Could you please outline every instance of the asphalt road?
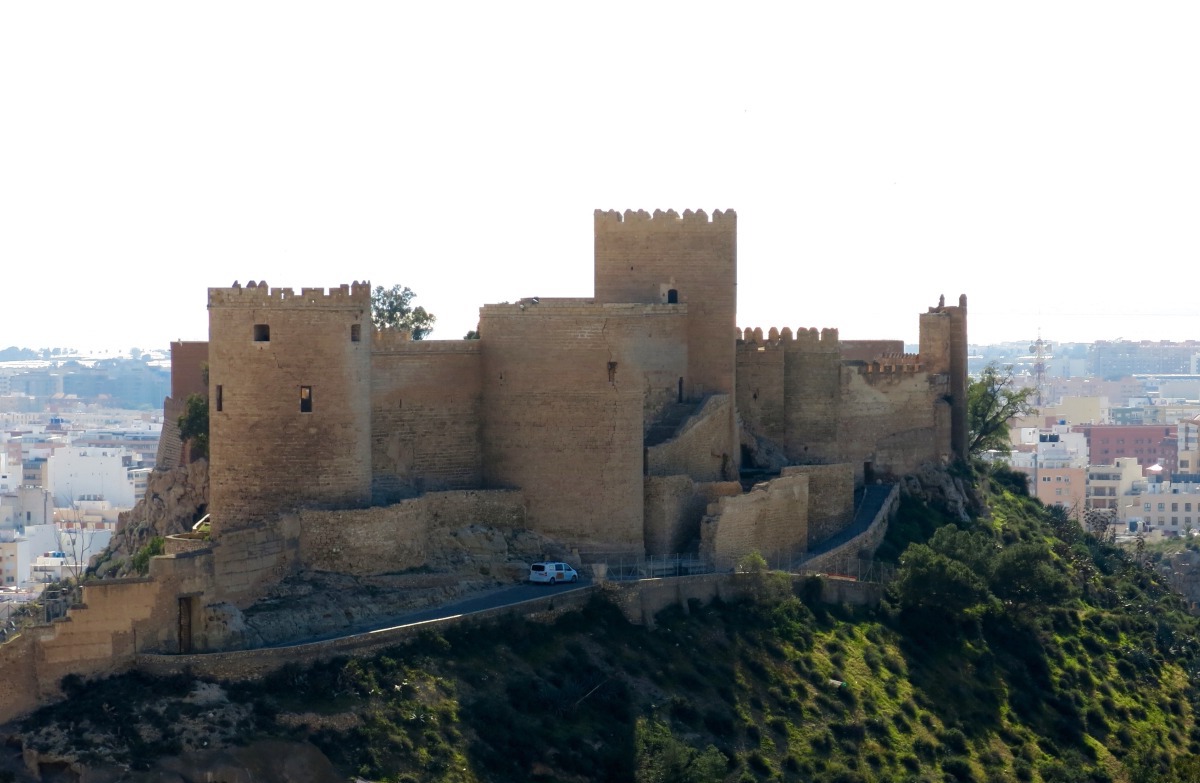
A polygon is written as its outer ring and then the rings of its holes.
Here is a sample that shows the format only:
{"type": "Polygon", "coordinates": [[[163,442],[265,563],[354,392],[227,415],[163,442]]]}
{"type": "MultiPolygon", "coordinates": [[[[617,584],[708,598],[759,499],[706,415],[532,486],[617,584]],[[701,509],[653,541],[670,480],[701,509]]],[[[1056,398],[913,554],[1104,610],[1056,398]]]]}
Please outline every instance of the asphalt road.
{"type": "Polygon", "coordinates": [[[579,581],[573,584],[520,584],[486,592],[454,603],[442,605],[374,623],[367,626],[361,626],[283,644],[271,645],[271,647],[290,647],[386,630],[403,626],[498,608],[552,595],[566,593],[592,586],[593,580],[580,574],[579,581]]]}

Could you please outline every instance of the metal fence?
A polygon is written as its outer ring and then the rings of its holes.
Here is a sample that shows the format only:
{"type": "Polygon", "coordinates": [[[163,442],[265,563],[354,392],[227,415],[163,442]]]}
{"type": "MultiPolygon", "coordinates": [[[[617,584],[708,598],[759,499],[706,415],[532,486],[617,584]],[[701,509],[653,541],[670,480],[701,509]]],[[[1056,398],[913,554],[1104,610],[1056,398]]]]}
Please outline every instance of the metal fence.
{"type": "Polygon", "coordinates": [[[824,555],[793,551],[763,552],[740,558],[708,558],[696,553],[684,553],[655,556],[641,556],[630,553],[581,553],[582,566],[585,573],[612,581],[628,581],[642,579],[677,577],[704,574],[741,572],[762,569],[798,574],[813,574],[886,584],[894,578],[894,566],[876,561],[849,556],[831,559],[824,555]]]}

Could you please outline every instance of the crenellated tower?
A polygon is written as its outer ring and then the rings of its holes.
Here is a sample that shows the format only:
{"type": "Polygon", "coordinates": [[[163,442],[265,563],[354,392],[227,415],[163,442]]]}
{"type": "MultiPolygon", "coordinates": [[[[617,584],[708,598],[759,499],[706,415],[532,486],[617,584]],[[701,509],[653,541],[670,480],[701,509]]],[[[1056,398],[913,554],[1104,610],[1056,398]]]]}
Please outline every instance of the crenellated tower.
{"type": "Polygon", "coordinates": [[[354,507],[368,504],[371,497],[371,355],[370,284],[365,282],[333,288],[271,289],[263,282],[209,289],[210,505],[215,530],[239,529],[297,507],[354,507]]]}
{"type": "Polygon", "coordinates": [[[711,218],[703,211],[685,210],[682,216],[674,211],[595,211],[594,222],[595,262],[595,300],[600,303],[687,304],[688,321],[688,372],[684,392],[695,400],[709,393],[733,394],[736,362],[734,341],[729,338],[736,326],[737,216],[733,210],[715,211],[711,218]]]}

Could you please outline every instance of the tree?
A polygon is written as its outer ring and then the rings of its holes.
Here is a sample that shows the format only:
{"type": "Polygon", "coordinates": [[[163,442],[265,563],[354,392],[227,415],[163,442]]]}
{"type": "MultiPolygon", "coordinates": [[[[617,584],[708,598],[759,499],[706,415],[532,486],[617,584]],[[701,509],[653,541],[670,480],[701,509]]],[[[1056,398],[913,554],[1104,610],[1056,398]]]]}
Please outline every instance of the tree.
{"type": "Polygon", "coordinates": [[[372,321],[376,329],[401,329],[409,332],[413,340],[421,340],[432,332],[436,317],[420,306],[412,307],[412,301],[416,295],[410,288],[396,284],[389,288],[377,285],[372,292],[372,321]]]}
{"type": "Polygon", "coordinates": [[[197,393],[191,393],[185,402],[184,411],[177,420],[180,432],[180,437],[185,443],[190,440],[192,444],[192,455],[197,458],[207,458],[209,447],[209,406],[207,397],[197,393]]]}
{"type": "Polygon", "coordinates": [[[1014,418],[1036,413],[1036,409],[1030,401],[1036,390],[1032,387],[1017,389],[1011,366],[1002,370],[994,363],[989,363],[983,370],[979,378],[969,384],[967,395],[969,438],[968,454],[975,455],[994,449],[1009,451],[1009,421],[1014,418]]]}

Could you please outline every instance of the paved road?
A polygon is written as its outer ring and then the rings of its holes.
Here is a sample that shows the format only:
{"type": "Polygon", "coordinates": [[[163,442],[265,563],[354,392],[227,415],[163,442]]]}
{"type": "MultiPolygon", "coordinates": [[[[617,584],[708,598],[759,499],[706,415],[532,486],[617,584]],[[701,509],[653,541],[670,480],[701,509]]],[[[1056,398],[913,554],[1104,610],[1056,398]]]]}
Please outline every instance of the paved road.
{"type": "Polygon", "coordinates": [[[489,591],[454,603],[442,605],[395,617],[378,620],[368,625],[362,625],[300,640],[277,644],[269,647],[289,647],[391,629],[397,627],[462,615],[516,604],[535,599],[570,592],[592,586],[593,580],[580,574],[579,582],[572,584],[521,584],[489,591]]]}

